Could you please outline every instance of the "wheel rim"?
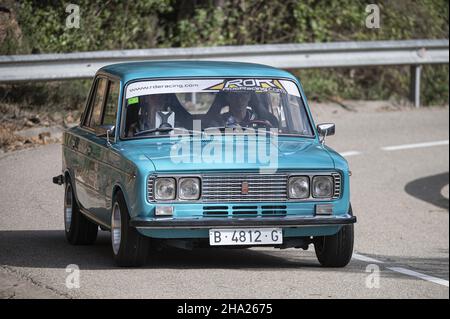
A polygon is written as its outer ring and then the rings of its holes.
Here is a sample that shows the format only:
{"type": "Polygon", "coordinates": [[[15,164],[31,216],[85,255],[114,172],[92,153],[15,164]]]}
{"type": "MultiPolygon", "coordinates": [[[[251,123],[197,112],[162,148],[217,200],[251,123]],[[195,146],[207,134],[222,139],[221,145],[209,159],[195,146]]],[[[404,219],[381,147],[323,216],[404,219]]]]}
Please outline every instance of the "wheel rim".
{"type": "Polygon", "coordinates": [[[69,232],[71,227],[72,216],[73,210],[73,196],[71,186],[69,183],[66,188],[64,206],[64,216],[65,228],[66,232],[69,232]]]}
{"type": "Polygon", "coordinates": [[[117,255],[120,247],[121,239],[121,219],[120,208],[117,202],[114,205],[112,213],[111,224],[111,238],[113,251],[115,255],[117,255]]]}

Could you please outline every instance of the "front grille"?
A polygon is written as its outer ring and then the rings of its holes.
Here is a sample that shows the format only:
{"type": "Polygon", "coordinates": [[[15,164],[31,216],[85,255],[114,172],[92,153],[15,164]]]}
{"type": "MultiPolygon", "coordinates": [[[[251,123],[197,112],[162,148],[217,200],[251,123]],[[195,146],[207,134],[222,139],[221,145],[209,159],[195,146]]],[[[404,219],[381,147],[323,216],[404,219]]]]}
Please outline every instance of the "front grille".
{"type": "Polygon", "coordinates": [[[277,205],[275,206],[262,206],[261,209],[262,209],[261,214],[264,216],[285,216],[287,211],[286,212],[287,206],[283,205],[277,205]]]}
{"type": "Polygon", "coordinates": [[[209,217],[223,217],[228,215],[228,206],[204,206],[203,209],[203,215],[209,217]]]}
{"type": "MultiPolygon", "coordinates": [[[[244,174],[209,174],[201,176],[202,184],[202,193],[200,201],[207,203],[246,202],[280,202],[288,200],[287,189],[287,180],[288,178],[286,174],[244,174]],[[247,183],[248,187],[247,193],[243,195],[243,183],[247,183]]],[[[340,199],[342,191],[342,178],[339,172],[331,173],[334,180],[334,191],[332,199],[340,199]]],[[[149,202],[155,201],[154,196],[154,180],[157,176],[149,175],[147,182],[147,197],[149,202]]],[[[266,215],[270,215],[270,209],[267,209],[266,215]]],[[[315,175],[314,173],[306,174],[311,176],[315,175]]]]}
{"type": "Polygon", "coordinates": [[[230,174],[228,175],[203,175],[202,180],[202,200],[205,202],[242,202],[283,201],[287,200],[287,176],[283,174],[263,174],[259,175],[239,174],[230,174]],[[248,187],[246,194],[243,194],[243,183],[247,183],[248,187]]]}
{"type": "Polygon", "coordinates": [[[287,212],[287,205],[278,205],[244,206],[246,205],[239,206],[235,205],[231,206],[203,206],[203,216],[208,217],[271,217],[275,217],[286,216],[287,212]]]}

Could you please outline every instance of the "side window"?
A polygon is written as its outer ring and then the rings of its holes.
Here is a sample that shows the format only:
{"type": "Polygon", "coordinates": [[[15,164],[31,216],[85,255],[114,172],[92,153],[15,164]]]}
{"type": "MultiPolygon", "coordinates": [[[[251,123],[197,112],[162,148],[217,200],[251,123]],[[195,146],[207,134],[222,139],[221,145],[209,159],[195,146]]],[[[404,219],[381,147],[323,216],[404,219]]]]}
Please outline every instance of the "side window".
{"type": "Polygon", "coordinates": [[[92,93],[90,93],[84,113],[84,118],[82,123],[81,124],[82,126],[87,127],[89,126],[89,124],[92,112],[92,107],[93,101],[95,98],[97,88],[99,80],[98,78],[96,79],[95,79],[92,85],[92,93]]]}
{"type": "Polygon", "coordinates": [[[294,95],[288,95],[288,112],[290,115],[290,119],[292,122],[292,130],[304,135],[312,135],[312,130],[309,124],[308,117],[306,110],[300,97],[292,96],[294,95]]]}
{"type": "Polygon", "coordinates": [[[111,81],[109,85],[108,94],[104,112],[102,123],[102,125],[115,125],[118,105],[119,91],[119,86],[117,82],[115,82],[111,81]]]}
{"type": "Polygon", "coordinates": [[[89,121],[90,122],[85,124],[90,127],[93,128],[97,126],[101,125],[101,120],[102,108],[104,103],[106,91],[108,80],[104,78],[100,78],[97,83],[96,87],[96,91],[93,97],[91,111],[91,115],[89,121]]]}

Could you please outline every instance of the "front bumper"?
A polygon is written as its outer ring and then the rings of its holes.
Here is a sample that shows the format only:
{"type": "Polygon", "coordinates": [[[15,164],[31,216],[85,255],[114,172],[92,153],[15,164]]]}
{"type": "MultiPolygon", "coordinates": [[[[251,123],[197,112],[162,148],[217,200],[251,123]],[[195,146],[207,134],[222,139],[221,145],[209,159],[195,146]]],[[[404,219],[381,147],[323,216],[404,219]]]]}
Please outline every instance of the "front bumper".
{"type": "Polygon", "coordinates": [[[224,218],[207,217],[189,218],[169,218],[165,217],[155,218],[141,218],[137,217],[130,220],[130,226],[140,229],[194,229],[217,228],[257,227],[283,227],[292,228],[313,226],[317,227],[324,226],[341,226],[356,223],[356,217],[349,214],[344,215],[330,216],[318,216],[310,217],[300,216],[274,217],[246,218],[238,218],[234,217],[224,218]]]}

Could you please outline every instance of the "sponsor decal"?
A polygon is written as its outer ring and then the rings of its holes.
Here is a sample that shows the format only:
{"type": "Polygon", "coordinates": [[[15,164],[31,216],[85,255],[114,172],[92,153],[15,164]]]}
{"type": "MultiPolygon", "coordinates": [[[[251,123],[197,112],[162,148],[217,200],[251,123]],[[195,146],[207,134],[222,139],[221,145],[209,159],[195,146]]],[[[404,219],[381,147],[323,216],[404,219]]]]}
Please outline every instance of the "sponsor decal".
{"type": "Polygon", "coordinates": [[[134,97],[129,99],[128,100],[128,105],[137,104],[139,102],[139,98],[138,97],[134,97]]]}
{"type": "Polygon", "coordinates": [[[128,99],[133,97],[154,94],[177,93],[190,93],[199,92],[203,91],[209,87],[220,83],[221,80],[211,80],[195,79],[193,80],[188,79],[184,80],[172,80],[150,81],[145,81],[132,83],[127,86],[126,98],[128,99]]]}
{"type": "Polygon", "coordinates": [[[225,80],[221,83],[217,85],[211,87],[206,90],[221,91],[241,91],[245,90],[261,92],[271,92],[286,93],[286,91],[278,80],[266,79],[253,79],[250,78],[246,79],[237,79],[225,80]]]}
{"type": "Polygon", "coordinates": [[[247,91],[262,92],[285,93],[299,97],[300,95],[297,85],[293,82],[285,80],[271,79],[237,78],[233,79],[197,79],[175,80],[149,81],[136,82],[127,86],[126,99],[152,94],[177,93],[215,92],[228,91],[247,91]]]}

